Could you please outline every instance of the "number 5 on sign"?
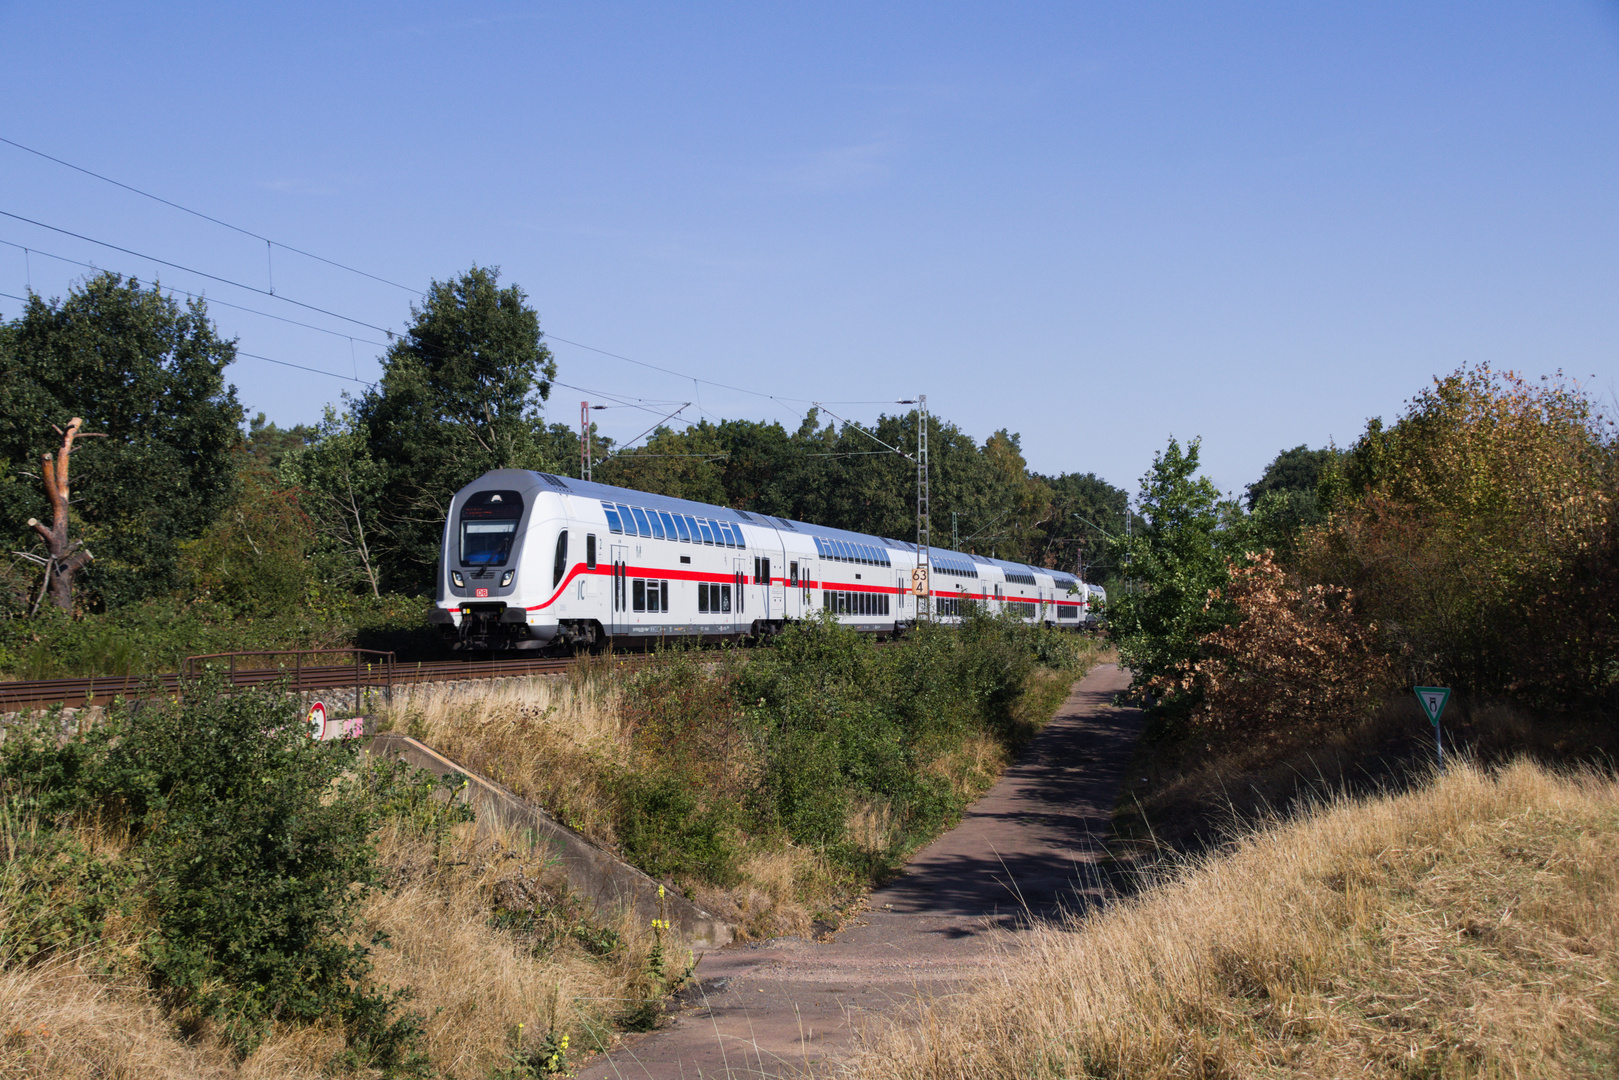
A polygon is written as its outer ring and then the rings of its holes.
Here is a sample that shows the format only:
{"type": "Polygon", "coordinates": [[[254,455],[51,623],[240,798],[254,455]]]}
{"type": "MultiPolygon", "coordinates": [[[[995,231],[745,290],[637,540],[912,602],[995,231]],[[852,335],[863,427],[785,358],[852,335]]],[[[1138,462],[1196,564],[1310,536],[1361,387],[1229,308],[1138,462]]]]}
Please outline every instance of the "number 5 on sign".
{"type": "Polygon", "coordinates": [[[1439,765],[1443,767],[1443,753],[1440,720],[1447,704],[1451,692],[1449,688],[1416,686],[1414,691],[1425,714],[1435,729],[1437,754],[1439,765]]]}

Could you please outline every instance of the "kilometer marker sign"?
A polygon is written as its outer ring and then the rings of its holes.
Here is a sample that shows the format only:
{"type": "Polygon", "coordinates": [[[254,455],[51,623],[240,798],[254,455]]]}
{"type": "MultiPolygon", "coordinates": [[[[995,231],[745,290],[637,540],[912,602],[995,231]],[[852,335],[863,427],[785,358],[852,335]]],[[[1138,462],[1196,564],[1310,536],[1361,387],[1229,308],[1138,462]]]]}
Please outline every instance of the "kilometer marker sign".
{"type": "Polygon", "coordinates": [[[1439,767],[1443,768],[1442,730],[1440,726],[1440,720],[1447,704],[1451,692],[1449,688],[1415,686],[1414,691],[1425,714],[1435,729],[1436,749],[1439,767]]]}

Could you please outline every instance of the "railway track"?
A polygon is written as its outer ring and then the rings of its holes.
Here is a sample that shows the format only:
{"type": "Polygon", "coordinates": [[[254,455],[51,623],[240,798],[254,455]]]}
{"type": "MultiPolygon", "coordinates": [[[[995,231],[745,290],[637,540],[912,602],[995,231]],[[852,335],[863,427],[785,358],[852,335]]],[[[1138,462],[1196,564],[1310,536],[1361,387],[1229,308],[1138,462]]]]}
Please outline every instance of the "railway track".
{"type": "MultiPolygon", "coordinates": [[[[208,671],[236,687],[249,688],[283,683],[293,692],[332,689],[384,689],[422,683],[562,674],[580,660],[572,658],[507,659],[480,661],[447,660],[410,663],[397,662],[391,653],[369,653],[363,650],[326,650],[323,655],[355,653],[356,661],[340,664],[302,662],[316,651],[221,654],[189,658],[184,672],[139,676],[103,676],[62,679],[0,682],[0,713],[57,706],[78,707],[108,704],[119,698],[167,697],[182,692],[186,683],[208,671]],[[296,657],[296,663],[263,663],[269,657],[296,657]]],[[[618,665],[644,662],[648,654],[616,654],[609,661],[618,665]]]]}

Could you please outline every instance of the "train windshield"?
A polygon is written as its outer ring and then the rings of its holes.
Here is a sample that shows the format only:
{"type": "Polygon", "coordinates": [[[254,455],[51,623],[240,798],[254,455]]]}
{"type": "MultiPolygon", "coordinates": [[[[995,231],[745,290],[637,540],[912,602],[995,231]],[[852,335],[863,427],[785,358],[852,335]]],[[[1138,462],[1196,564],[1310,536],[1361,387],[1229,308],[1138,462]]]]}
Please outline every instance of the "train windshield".
{"type": "Polygon", "coordinates": [[[468,499],[461,510],[460,533],[460,563],[464,566],[504,566],[510,558],[523,508],[522,496],[512,491],[478,492],[468,499]]]}

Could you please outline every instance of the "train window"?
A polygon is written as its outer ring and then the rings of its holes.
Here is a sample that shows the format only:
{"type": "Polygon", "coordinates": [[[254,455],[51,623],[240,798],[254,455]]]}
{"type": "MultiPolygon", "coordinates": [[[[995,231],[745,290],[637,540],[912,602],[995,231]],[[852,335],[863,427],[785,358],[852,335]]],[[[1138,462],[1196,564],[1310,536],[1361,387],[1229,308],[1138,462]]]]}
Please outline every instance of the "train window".
{"type": "Polygon", "coordinates": [[[669,540],[673,541],[678,538],[678,534],[673,517],[669,512],[659,511],[658,515],[661,519],[663,524],[665,537],[669,540]]]}
{"type": "Polygon", "coordinates": [[[789,579],[788,584],[793,587],[799,586],[799,575],[798,562],[795,560],[789,562],[789,579]]]}
{"type": "Polygon", "coordinates": [[[723,536],[726,546],[734,547],[741,546],[741,535],[740,528],[729,522],[721,521],[717,523],[723,536]]]}
{"type": "Polygon", "coordinates": [[[567,568],[568,540],[568,532],[565,528],[559,534],[555,552],[553,578],[553,588],[561,583],[567,568]]]}
{"type": "Polygon", "coordinates": [[[713,532],[707,519],[697,519],[697,525],[701,533],[703,543],[710,546],[715,545],[715,540],[713,532]]]}
{"type": "Polygon", "coordinates": [[[632,536],[638,535],[636,523],[631,513],[630,508],[622,504],[618,504],[617,508],[626,534],[632,536]]]}
{"type": "Polygon", "coordinates": [[[602,501],[601,505],[605,513],[610,532],[614,534],[621,534],[623,529],[619,515],[613,504],[602,501]]]}
{"type": "Polygon", "coordinates": [[[734,542],[730,534],[728,523],[713,518],[711,523],[718,546],[734,546],[734,542]]]}
{"type": "Polygon", "coordinates": [[[673,515],[673,521],[681,542],[690,542],[692,537],[688,524],[689,519],[682,515],[673,515]]]}
{"type": "Polygon", "coordinates": [[[523,500],[518,493],[511,491],[484,491],[471,495],[461,508],[460,561],[462,566],[502,566],[506,564],[516,538],[518,521],[523,514],[523,500]]]}
{"type": "Polygon", "coordinates": [[[646,583],[644,579],[634,579],[632,583],[632,610],[636,612],[644,612],[646,608],[646,583]]]}
{"type": "Polygon", "coordinates": [[[651,537],[653,532],[648,521],[644,510],[639,507],[630,507],[631,511],[634,517],[640,537],[651,537]]]}
{"type": "Polygon", "coordinates": [[[658,514],[655,510],[648,510],[646,511],[654,538],[664,539],[664,532],[661,520],[658,514]]]}
{"type": "Polygon", "coordinates": [[[709,610],[709,596],[707,583],[698,583],[698,611],[706,614],[709,610]]]}
{"type": "Polygon", "coordinates": [[[727,584],[718,586],[719,592],[720,606],[719,610],[723,613],[727,613],[731,611],[731,586],[727,584]]]}
{"type": "Polygon", "coordinates": [[[587,534],[586,541],[586,565],[588,569],[592,569],[596,568],[597,562],[597,537],[593,534],[587,534]]]}

